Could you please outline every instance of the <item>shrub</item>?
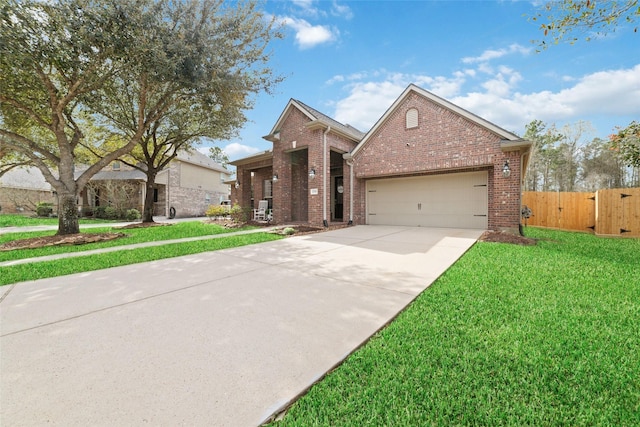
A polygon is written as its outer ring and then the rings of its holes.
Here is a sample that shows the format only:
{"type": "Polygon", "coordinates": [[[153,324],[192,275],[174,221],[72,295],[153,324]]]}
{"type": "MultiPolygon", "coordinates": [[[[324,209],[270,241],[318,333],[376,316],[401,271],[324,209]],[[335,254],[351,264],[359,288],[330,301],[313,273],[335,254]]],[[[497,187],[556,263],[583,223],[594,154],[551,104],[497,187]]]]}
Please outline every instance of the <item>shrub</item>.
{"type": "Polygon", "coordinates": [[[111,206],[106,206],[104,212],[106,220],[107,219],[117,219],[119,216],[118,211],[115,207],[111,206]]]}
{"type": "Polygon", "coordinates": [[[134,221],[139,219],[141,216],[140,212],[136,209],[130,209],[126,211],[126,219],[130,221],[134,221]]]}
{"type": "Polygon", "coordinates": [[[238,205],[232,207],[230,211],[230,215],[233,221],[237,223],[241,223],[246,222],[249,217],[251,210],[250,208],[243,208],[238,205]]]}
{"type": "Polygon", "coordinates": [[[227,206],[219,205],[210,205],[206,212],[205,211],[206,216],[210,217],[225,217],[229,215],[230,211],[227,206]]]}
{"type": "Polygon", "coordinates": [[[81,210],[81,216],[84,217],[89,217],[93,216],[93,210],[91,207],[87,206],[83,206],[81,210]]]}
{"type": "Polygon", "coordinates": [[[290,227],[287,227],[283,229],[282,233],[285,235],[293,235],[295,233],[295,229],[290,227]]]}
{"type": "Polygon", "coordinates": [[[50,216],[53,212],[53,203],[42,202],[37,204],[36,208],[36,212],[37,216],[42,217],[46,217],[50,216]]]}
{"type": "Polygon", "coordinates": [[[94,216],[97,218],[101,219],[105,219],[106,217],[106,212],[105,214],[106,207],[104,206],[97,206],[94,210],[94,216]]]}

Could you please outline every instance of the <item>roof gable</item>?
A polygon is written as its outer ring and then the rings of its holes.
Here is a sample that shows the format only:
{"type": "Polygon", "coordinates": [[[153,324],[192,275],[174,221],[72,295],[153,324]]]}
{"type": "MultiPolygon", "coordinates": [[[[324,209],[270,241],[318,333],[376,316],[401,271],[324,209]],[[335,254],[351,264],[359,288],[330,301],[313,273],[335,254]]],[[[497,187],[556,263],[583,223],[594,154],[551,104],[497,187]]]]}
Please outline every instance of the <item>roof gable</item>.
{"type": "Polygon", "coordinates": [[[206,155],[196,150],[192,150],[188,151],[184,150],[180,150],[178,154],[175,159],[181,161],[212,170],[227,174],[230,174],[231,172],[215,161],[206,155]]]}
{"type": "Polygon", "coordinates": [[[442,98],[413,84],[410,84],[368,132],[350,154],[350,156],[354,156],[360,149],[368,143],[371,138],[384,124],[387,120],[404,102],[413,92],[444,108],[495,134],[508,141],[518,141],[522,139],[514,134],[442,98]]]}
{"type": "Polygon", "coordinates": [[[325,128],[331,128],[332,131],[343,135],[348,138],[359,142],[365,134],[352,126],[343,124],[313,108],[298,100],[290,99],[287,105],[272,128],[269,134],[262,138],[273,142],[279,139],[277,134],[282,127],[292,109],[295,108],[304,114],[310,121],[309,125],[325,128]]]}

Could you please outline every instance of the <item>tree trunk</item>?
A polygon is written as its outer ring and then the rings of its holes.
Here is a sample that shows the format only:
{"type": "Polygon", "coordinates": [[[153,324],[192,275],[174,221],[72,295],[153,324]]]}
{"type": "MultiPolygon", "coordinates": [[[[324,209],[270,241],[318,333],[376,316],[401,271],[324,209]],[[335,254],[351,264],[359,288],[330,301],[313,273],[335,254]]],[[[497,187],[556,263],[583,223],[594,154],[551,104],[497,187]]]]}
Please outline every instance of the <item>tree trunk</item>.
{"type": "Polygon", "coordinates": [[[142,218],[142,223],[153,223],[154,203],[154,189],[155,173],[154,175],[154,179],[150,181],[148,176],[146,187],[146,192],[143,209],[142,218]]]}
{"type": "Polygon", "coordinates": [[[78,217],[78,213],[75,194],[66,193],[64,194],[59,194],[58,199],[58,230],[57,235],[61,235],[76,234],[80,232],[78,217]]]}
{"type": "Polygon", "coordinates": [[[148,161],[147,162],[148,169],[145,172],[147,178],[146,187],[146,194],[144,202],[142,217],[142,222],[145,223],[154,222],[153,218],[154,208],[154,185],[156,177],[160,168],[150,166],[152,162],[148,161]]]}

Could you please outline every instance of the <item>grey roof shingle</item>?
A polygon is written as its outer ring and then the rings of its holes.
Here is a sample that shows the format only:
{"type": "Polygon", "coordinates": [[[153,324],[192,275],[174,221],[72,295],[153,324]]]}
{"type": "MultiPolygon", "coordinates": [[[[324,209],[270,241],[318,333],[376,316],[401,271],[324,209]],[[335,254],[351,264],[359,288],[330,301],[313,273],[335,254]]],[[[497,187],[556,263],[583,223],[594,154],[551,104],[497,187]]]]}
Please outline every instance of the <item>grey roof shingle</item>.
{"type": "Polygon", "coordinates": [[[230,174],[229,170],[228,170],[218,163],[206,155],[196,150],[188,151],[180,151],[176,159],[218,171],[223,173],[230,174]]]}
{"type": "Polygon", "coordinates": [[[146,181],[146,173],[136,169],[134,170],[109,171],[104,170],[97,173],[91,178],[91,181],[114,180],[133,180],[146,181]]]}
{"type": "Polygon", "coordinates": [[[0,184],[2,187],[35,190],[51,191],[51,186],[45,179],[40,170],[35,167],[28,167],[24,168],[15,168],[4,174],[0,179],[0,184]]]}
{"type": "Polygon", "coordinates": [[[355,139],[359,140],[364,137],[365,133],[349,125],[343,124],[328,116],[313,108],[298,100],[295,99],[293,100],[307,110],[307,112],[313,116],[318,120],[320,120],[329,124],[336,129],[340,130],[341,132],[351,136],[355,139]]]}

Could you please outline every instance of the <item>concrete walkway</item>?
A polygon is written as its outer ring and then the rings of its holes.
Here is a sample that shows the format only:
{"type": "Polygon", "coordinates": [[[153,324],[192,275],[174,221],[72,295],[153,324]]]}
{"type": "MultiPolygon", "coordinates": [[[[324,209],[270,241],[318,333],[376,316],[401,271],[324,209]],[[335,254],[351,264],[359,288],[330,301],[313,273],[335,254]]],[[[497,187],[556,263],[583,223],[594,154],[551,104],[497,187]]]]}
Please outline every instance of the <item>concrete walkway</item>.
{"type": "Polygon", "coordinates": [[[103,253],[123,251],[149,247],[153,247],[179,243],[183,243],[202,240],[207,240],[223,238],[238,235],[250,234],[264,232],[270,232],[283,226],[274,226],[247,230],[211,235],[196,236],[192,237],[167,240],[146,242],[89,250],[77,252],[72,252],[28,258],[0,262],[0,267],[48,261],[86,256],[103,253]]]}
{"type": "MultiPolygon", "coordinates": [[[[55,231],[58,229],[58,225],[38,225],[34,226],[18,226],[0,227],[0,235],[4,234],[22,232],[49,231],[55,231]]],[[[91,224],[80,224],[80,229],[102,228],[115,227],[120,227],[132,224],[138,223],[141,221],[134,221],[132,222],[107,222],[91,224]]],[[[162,216],[158,216],[153,218],[155,222],[170,223],[198,221],[203,221],[207,219],[203,217],[193,218],[176,218],[172,219],[162,216]]]]}
{"type": "Polygon", "coordinates": [[[0,425],[25,426],[49,424],[71,426],[160,425],[257,426],[282,409],[394,317],[466,251],[481,234],[481,230],[439,229],[374,226],[359,226],[249,246],[24,283],[1,289],[5,297],[0,304],[0,402],[1,412],[0,425]]]}

